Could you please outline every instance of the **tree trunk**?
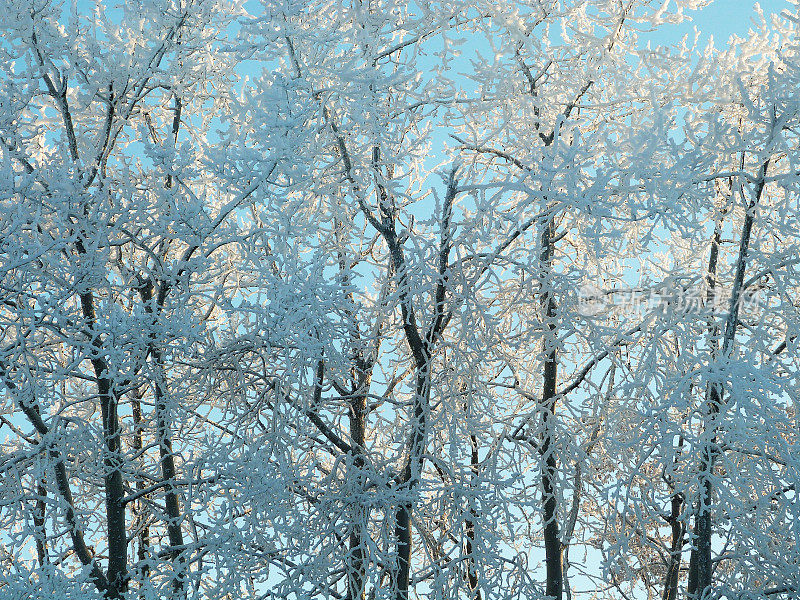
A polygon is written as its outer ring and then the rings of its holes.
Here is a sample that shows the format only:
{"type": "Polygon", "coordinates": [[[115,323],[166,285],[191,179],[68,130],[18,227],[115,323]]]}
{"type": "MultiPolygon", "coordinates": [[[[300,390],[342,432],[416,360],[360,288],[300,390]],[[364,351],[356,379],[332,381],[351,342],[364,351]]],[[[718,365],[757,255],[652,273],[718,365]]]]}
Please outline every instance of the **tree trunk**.
{"type": "MultiPolygon", "coordinates": [[[[678,586],[680,577],[681,557],[685,539],[685,524],[681,519],[685,504],[685,498],[683,494],[674,490],[674,470],[669,479],[672,494],[671,499],[671,509],[667,521],[671,528],[671,544],[664,584],[664,591],[661,600],[677,600],[678,586]]],[[[677,467],[684,442],[682,435],[679,440],[677,449],[673,461],[673,470],[677,467]]]]}
{"type": "MultiPolygon", "coordinates": [[[[353,450],[352,475],[356,480],[358,489],[362,490],[365,482],[363,471],[365,464],[364,454],[365,448],[365,436],[367,405],[367,394],[369,387],[369,373],[364,369],[358,374],[359,384],[349,404],[349,419],[353,450]]],[[[366,571],[363,526],[368,516],[366,506],[353,506],[351,521],[351,530],[349,538],[349,554],[347,563],[347,600],[363,600],[365,596],[365,581],[366,571]]]]}
{"type": "MultiPolygon", "coordinates": [[[[429,368],[427,363],[418,368],[415,390],[414,411],[411,434],[408,445],[409,456],[398,482],[401,490],[407,494],[411,494],[418,483],[423,464],[423,451],[426,437],[427,417],[430,391],[429,368]]],[[[410,572],[410,561],[412,545],[412,537],[410,524],[413,506],[412,501],[408,500],[401,503],[396,513],[395,533],[397,542],[396,600],[408,600],[409,594],[410,572]]]]}
{"type": "MultiPolygon", "coordinates": [[[[690,598],[700,598],[710,593],[712,585],[712,556],[711,552],[713,487],[712,476],[717,450],[718,417],[723,407],[723,388],[718,382],[712,382],[709,386],[707,408],[706,431],[710,430],[710,439],[702,446],[699,470],[699,492],[695,512],[693,537],[695,542],[690,557],[689,578],[687,591],[690,598]]],[[[727,358],[732,350],[737,328],[741,297],[752,230],[758,205],[766,183],[765,179],[770,160],[768,157],[760,166],[756,181],[753,198],[748,204],[742,229],[734,279],[731,292],[730,306],[725,323],[722,343],[721,358],[727,358]]]]}
{"type": "Polygon", "coordinates": [[[677,600],[678,587],[681,562],[681,554],[684,542],[685,527],[680,518],[683,511],[684,501],[683,495],[679,493],[673,493],[671,501],[671,512],[669,518],[669,523],[671,527],[672,545],[671,543],[670,553],[664,585],[663,600],[677,600]]]}
{"type": "Polygon", "coordinates": [[[541,266],[542,270],[541,282],[543,289],[541,301],[544,317],[544,336],[542,348],[544,354],[542,406],[543,424],[540,452],[544,462],[542,468],[541,479],[543,499],[543,512],[546,571],[546,595],[556,600],[562,600],[563,592],[563,559],[559,528],[558,505],[556,486],[558,466],[553,447],[557,386],[557,370],[558,366],[557,343],[556,308],[551,282],[551,271],[554,246],[553,237],[554,221],[552,216],[548,221],[542,234],[541,266]]]}
{"type": "MultiPolygon", "coordinates": [[[[482,598],[476,566],[477,562],[475,558],[475,524],[478,516],[473,505],[469,510],[469,518],[465,521],[466,537],[467,575],[467,583],[473,600],[481,600],[482,598]]],[[[472,484],[473,488],[477,485],[479,474],[479,464],[478,441],[476,434],[471,434],[469,437],[471,449],[470,465],[472,484]]]]}
{"type": "Polygon", "coordinates": [[[36,483],[36,501],[35,508],[33,512],[34,530],[34,535],[36,543],[37,557],[39,566],[42,567],[49,562],[45,524],[45,500],[47,493],[45,484],[46,480],[43,474],[36,483]]]}
{"type": "MultiPolygon", "coordinates": [[[[137,558],[141,566],[142,579],[147,579],[150,569],[146,560],[150,541],[149,525],[147,523],[146,499],[141,498],[136,501],[134,508],[135,528],[138,532],[139,544],[137,551],[137,558]]],[[[142,459],[141,455],[143,448],[143,416],[141,406],[142,391],[138,386],[134,391],[132,401],[132,412],[134,427],[132,449],[142,459]]],[[[144,479],[140,477],[136,482],[137,490],[141,491],[146,487],[144,479]]]]}
{"type": "Polygon", "coordinates": [[[411,498],[420,477],[424,462],[423,454],[427,436],[427,417],[429,410],[431,383],[432,352],[438,339],[447,326],[451,313],[445,310],[451,240],[450,226],[453,202],[458,192],[456,175],[459,165],[454,164],[449,175],[446,193],[442,208],[439,251],[438,280],[434,295],[434,314],[422,337],[420,333],[409,284],[408,274],[401,241],[397,235],[394,220],[395,216],[388,203],[390,196],[383,186],[379,184],[382,223],[372,217],[368,218],[384,238],[389,249],[391,264],[397,278],[397,288],[405,337],[413,358],[416,376],[411,429],[407,446],[408,456],[407,462],[396,480],[399,489],[410,497],[397,508],[395,530],[397,554],[397,567],[394,581],[397,600],[407,600],[409,595],[410,563],[412,536],[410,526],[413,504],[411,498]]]}
{"type": "MultiPolygon", "coordinates": [[[[93,295],[90,290],[79,295],[84,318],[87,322],[88,331],[92,334],[91,344],[92,352],[90,360],[95,374],[95,378],[101,409],[105,447],[103,463],[105,468],[104,481],[108,543],[108,560],[106,597],[110,599],[121,598],[127,588],[128,581],[127,564],[127,536],[124,497],[125,493],[122,470],[123,462],[121,454],[119,418],[117,413],[118,399],[113,383],[109,366],[104,356],[104,345],[96,329],[96,315],[93,295]]],[[[83,243],[79,240],[77,246],[80,254],[85,254],[83,243]]]]}
{"type": "Polygon", "coordinates": [[[105,360],[95,358],[92,362],[95,370],[104,426],[103,430],[106,444],[104,463],[105,470],[104,481],[106,505],[106,516],[108,532],[108,565],[107,576],[109,587],[106,596],[111,599],[121,598],[127,588],[128,579],[127,568],[127,537],[124,498],[119,422],[117,411],[117,400],[113,391],[111,380],[103,374],[108,372],[105,360]]]}
{"type": "MultiPolygon", "coordinates": [[[[711,577],[710,568],[710,541],[706,543],[710,538],[710,521],[698,520],[696,515],[695,531],[696,539],[691,550],[687,591],[690,597],[696,595],[700,578],[710,584],[711,577]],[[701,556],[708,556],[708,561],[701,566],[701,556]]],[[[721,237],[722,219],[716,223],[709,255],[709,259],[706,277],[707,292],[706,301],[709,305],[715,301],[719,250],[721,243],[721,237]]],[[[665,581],[664,600],[674,600],[677,596],[677,582],[680,565],[680,554],[675,547],[675,535],[679,533],[682,541],[685,527],[680,523],[680,531],[676,530],[677,525],[673,520],[671,524],[673,531],[673,543],[670,568],[665,581]],[[677,571],[673,577],[672,571],[673,567],[677,571]],[[677,560],[677,566],[672,566],[677,560]]],[[[709,341],[713,359],[717,357],[719,328],[712,317],[709,317],[709,341]]],[[[712,411],[720,399],[710,397],[712,411]]],[[[672,512],[671,519],[674,519],[676,497],[673,495],[672,512]]],[[[716,388],[707,390],[707,394],[715,394],[716,388]]],[[[709,498],[712,491],[709,484],[706,490],[709,498]]],[[[681,510],[683,502],[681,495],[681,510]]],[[[708,460],[704,459],[703,464],[708,460]]]]}
{"type": "Polygon", "coordinates": [[[166,400],[166,376],[163,353],[157,343],[155,331],[157,311],[160,311],[166,296],[165,287],[161,287],[157,300],[158,306],[154,307],[153,291],[154,287],[149,279],[139,290],[146,312],[153,317],[152,327],[154,328],[150,335],[149,352],[153,359],[155,374],[153,385],[155,397],[155,408],[157,437],[159,448],[162,481],[167,484],[165,491],[165,500],[167,519],[167,528],[173,571],[173,591],[176,596],[183,596],[185,585],[185,560],[183,553],[182,521],[179,498],[174,483],[176,476],[176,469],[171,440],[171,431],[166,400]]]}

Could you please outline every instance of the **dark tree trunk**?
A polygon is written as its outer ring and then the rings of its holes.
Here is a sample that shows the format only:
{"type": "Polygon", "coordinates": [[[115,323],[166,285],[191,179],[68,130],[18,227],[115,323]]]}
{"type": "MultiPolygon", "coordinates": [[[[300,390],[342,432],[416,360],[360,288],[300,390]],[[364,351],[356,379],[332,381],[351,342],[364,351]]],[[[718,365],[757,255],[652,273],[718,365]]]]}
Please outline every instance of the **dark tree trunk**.
{"type": "MultiPolygon", "coordinates": [[[[134,509],[135,521],[135,527],[138,532],[139,545],[137,551],[137,558],[141,566],[142,578],[147,579],[150,569],[146,560],[150,542],[149,526],[147,522],[147,515],[145,499],[141,498],[136,501],[134,509]]],[[[136,454],[140,456],[143,449],[143,417],[141,405],[142,391],[137,387],[134,391],[132,401],[132,413],[134,426],[132,447],[136,454]]],[[[144,479],[140,477],[136,482],[137,490],[141,491],[146,487],[144,479]]]]}
{"type": "Polygon", "coordinates": [[[170,547],[170,556],[173,568],[173,591],[178,595],[183,595],[185,586],[185,561],[183,553],[184,541],[182,531],[182,521],[179,497],[174,483],[177,473],[171,439],[172,435],[168,412],[166,388],[166,376],[163,353],[157,343],[155,328],[157,321],[157,315],[160,311],[166,298],[166,286],[161,286],[157,300],[153,298],[154,286],[149,279],[140,288],[140,293],[145,309],[153,318],[152,325],[154,329],[150,334],[149,351],[153,361],[155,376],[153,384],[155,399],[156,428],[159,450],[162,481],[167,484],[165,490],[165,500],[167,520],[167,530],[170,547]]]}
{"type": "Polygon", "coordinates": [[[682,494],[678,493],[673,493],[671,501],[671,511],[668,519],[671,529],[671,534],[672,540],[665,579],[663,596],[662,600],[677,600],[679,578],[681,563],[681,555],[684,543],[685,527],[680,518],[683,511],[684,503],[684,498],[682,494]]]}
{"type": "Polygon", "coordinates": [[[556,305],[551,284],[551,274],[554,246],[554,221],[551,216],[542,233],[541,270],[541,283],[543,290],[540,302],[543,310],[545,333],[542,348],[544,356],[543,377],[543,389],[541,402],[543,423],[540,450],[544,463],[542,467],[541,479],[543,499],[543,533],[545,549],[546,573],[546,595],[556,600],[562,600],[563,592],[563,549],[560,537],[557,492],[557,478],[558,466],[553,446],[557,389],[558,354],[557,347],[556,305]]]}
{"type": "Polygon", "coordinates": [[[108,564],[107,577],[109,586],[106,596],[114,599],[121,598],[127,588],[128,579],[127,568],[127,537],[125,511],[119,424],[117,409],[117,400],[112,389],[112,381],[104,374],[108,372],[105,360],[95,359],[93,363],[97,379],[98,391],[100,398],[106,448],[104,462],[105,471],[104,480],[108,537],[108,564]]]}
{"type": "MultiPolygon", "coordinates": [[[[127,538],[122,467],[123,463],[121,453],[119,420],[117,411],[118,399],[111,376],[110,368],[104,355],[104,345],[96,329],[97,319],[92,291],[79,294],[84,319],[91,334],[92,355],[90,359],[94,372],[102,416],[104,440],[104,485],[108,542],[108,560],[106,597],[110,599],[121,598],[127,588],[128,581],[127,564],[127,538]]],[[[86,254],[83,245],[79,240],[78,249],[80,254],[86,254]]]]}
{"type": "MultiPolygon", "coordinates": [[[[349,404],[349,420],[353,451],[353,475],[358,483],[359,490],[364,484],[363,470],[365,466],[364,452],[365,446],[367,403],[371,366],[361,364],[357,375],[358,387],[349,404]]],[[[347,600],[363,600],[365,596],[365,584],[366,572],[363,524],[367,516],[365,506],[354,506],[349,539],[349,558],[347,568],[348,577],[347,584],[347,600]]]]}
{"type": "MultiPolygon", "coordinates": [[[[476,536],[475,525],[478,516],[473,505],[469,511],[469,516],[465,522],[466,536],[467,576],[467,581],[473,600],[481,600],[482,598],[477,571],[477,562],[475,556],[475,540],[476,536]]],[[[476,435],[472,434],[469,437],[471,446],[470,465],[472,483],[473,487],[477,485],[479,474],[479,463],[478,440],[476,435]]]]}
{"type": "Polygon", "coordinates": [[[49,562],[45,524],[45,501],[47,494],[44,474],[36,484],[36,503],[33,515],[38,564],[42,567],[49,562]]]}
{"type": "MultiPolygon", "coordinates": [[[[694,543],[690,558],[689,575],[687,590],[689,597],[697,599],[706,595],[712,590],[712,563],[711,542],[713,526],[712,519],[713,486],[712,475],[717,452],[718,417],[722,409],[724,391],[719,383],[713,382],[709,385],[705,427],[711,429],[709,441],[705,443],[701,449],[698,498],[695,510],[694,529],[693,533],[694,543]]],[[[724,326],[721,354],[722,359],[730,356],[736,335],[740,305],[751,235],[757,208],[766,183],[766,176],[770,161],[768,157],[760,166],[752,199],[748,204],[740,237],[740,244],[731,292],[730,306],[724,326]]]]}
{"type": "MultiPolygon", "coordinates": [[[[427,363],[418,370],[415,392],[414,412],[411,435],[409,441],[409,456],[398,482],[403,491],[410,494],[418,482],[423,463],[422,453],[426,436],[427,418],[430,390],[430,386],[427,363]]],[[[408,600],[409,594],[411,552],[412,548],[412,534],[410,525],[413,506],[413,502],[405,501],[399,507],[396,513],[395,533],[397,541],[397,555],[396,596],[397,600],[408,600]]]]}
{"type": "MultiPolygon", "coordinates": [[[[676,535],[680,535],[681,545],[684,539],[685,527],[683,523],[677,523],[675,519],[676,501],[679,501],[682,511],[684,500],[683,496],[673,495],[671,521],[673,541],[669,567],[665,581],[663,600],[675,600],[677,596],[677,588],[679,576],[681,557],[680,551],[676,546],[676,535]]],[[[710,306],[715,300],[717,281],[719,250],[721,243],[722,217],[716,223],[710,249],[708,265],[705,279],[707,287],[706,303],[710,306]]],[[[701,558],[698,553],[700,549],[698,544],[694,544],[690,553],[689,573],[687,587],[687,592],[690,597],[696,596],[699,583],[700,571],[703,571],[703,578],[710,583],[711,575],[706,565],[700,567],[701,558]]],[[[718,345],[719,327],[711,316],[709,322],[709,342],[713,359],[717,357],[719,349],[718,345]]],[[[696,521],[695,531],[696,535],[710,525],[710,518],[708,523],[703,523],[696,521]]],[[[707,550],[703,542],[702,554],[708,553],[708,565],[710,565],[710,545],[707,550]]],[[[712,412],[716,403],[712,401],[710,405],[712,412]]],[[[706,460],[702,460],[701,471],[705,466],[706,460]]],[[[710,499],[711,490],[709,486],[707,490],[710,499]]],[[[704,531],[703,538],[710,537],[710,532],[707,537],[704,531]]],[[[713,393],[713,389],[709,389],[707,393],[713,393]]]]}

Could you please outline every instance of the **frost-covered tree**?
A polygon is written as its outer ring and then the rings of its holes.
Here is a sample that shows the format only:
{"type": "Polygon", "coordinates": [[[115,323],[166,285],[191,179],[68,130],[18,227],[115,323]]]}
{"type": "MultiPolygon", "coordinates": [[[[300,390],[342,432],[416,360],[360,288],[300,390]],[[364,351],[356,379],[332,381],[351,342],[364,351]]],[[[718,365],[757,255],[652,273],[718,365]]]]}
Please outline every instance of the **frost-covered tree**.
{"type": "Polygon", "coordinates": [[[745,594],[748,598],[791,593],[797,586],[797,558],[788,540],[794,519],[794,437],[789,424],[794,417],[793,359],[787,350],[794,342],[796,308],[790,299],[797,284],[795,261],[797,239],[788,226],[796,214],[795,177],[796,67],[795,16],[775,20],[721,52],[710,51],[687,74],[684,98],[673,105],[673,118],[683,126],[670,142],[671,152],[660,171],[672,174],[674,183],[667,186],[672,225],[659,233],[659,262],[647,270],[659,300],[648,318],[649,335],[628,350],[632,376],[621,388],[639,403],[617,406],[619,437],[629,449],[613,504],[617,508],[614,551],[631,544],[635,551],[611,561],[624,579],[635,572],[639,584],[662,590],[664,599],[676,598],[682,584],[691,597],[745,594]]]}
{"type": "Polygon", "coordinates": [[[5,2],[2,7],[0,139],[3,173],[0,201],[0,473],[0,597],[449,599],[694,597],[788,597],[797,593],[796,515],[797,277],[797,6],[722,50],[646,46],[650,30],[681,19],[698,1],[600,0],[453,3],[315,0],[239,3],[145,0],[132,3],[5,2]]]}
{"type": "Polygon", "coordinates": [[[79,7],[47,2],[2,4],[3,57],[1,146],[4,169],[2,208],[2,289],[0,369],[4,386],[3,423],[15,434],[5,441],[2,528],[12,551],[3,555],[3,595],[28,595],[32,581],[43,598],[53,590],[85,598],[87,581],[105,598],[119,598],[135,590],[144,597],[185,596],[190,586],[198,586],[202,551],[196,520],[208,504],[206,488],[220,477],[215,464],[204,464],[213,449],[206,430],[215,400],[194,360],[213,336],[221,297],[230,301],[231,246],[244,234],[232,219],[238,209],[270,176],[276,160],[264,156],[264,172],[247,184],[227,177],[224,167],[210,151],[214,125],[224,111],[233,84],[231,55],[219,52],[238,7],[208,2],[153,2],[79,7]],[[24,560],[35,539],[38,565],[24,560]]]}

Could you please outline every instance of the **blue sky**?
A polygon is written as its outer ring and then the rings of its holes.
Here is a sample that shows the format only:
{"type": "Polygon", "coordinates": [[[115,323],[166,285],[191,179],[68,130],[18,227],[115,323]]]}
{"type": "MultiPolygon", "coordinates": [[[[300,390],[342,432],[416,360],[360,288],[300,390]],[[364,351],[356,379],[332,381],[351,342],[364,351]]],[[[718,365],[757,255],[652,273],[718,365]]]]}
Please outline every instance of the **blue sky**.
{"type": "MultiPolygon", "coordinates": [[[[704,40],[713,35],[716,47],[719,47],[726,43],[731,34],[744,35],[752,25],[752,19],[755,14],[754,7],[756,3],[751,0],[714,0],[710,5],[699,11],[693,11],[690,15],[692,20],[679,25],[665,26],[659,31],[649,35],[654,42],[667,43],[679,41],[682,36],[688,33],[692,34],[695,27],[699,30],[704,40]]],[[[788,0],[762,0],[759,4],[765,15],[772,13],[778,13],[784,9],[793,6],[788,0]]]]}

